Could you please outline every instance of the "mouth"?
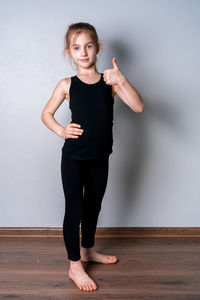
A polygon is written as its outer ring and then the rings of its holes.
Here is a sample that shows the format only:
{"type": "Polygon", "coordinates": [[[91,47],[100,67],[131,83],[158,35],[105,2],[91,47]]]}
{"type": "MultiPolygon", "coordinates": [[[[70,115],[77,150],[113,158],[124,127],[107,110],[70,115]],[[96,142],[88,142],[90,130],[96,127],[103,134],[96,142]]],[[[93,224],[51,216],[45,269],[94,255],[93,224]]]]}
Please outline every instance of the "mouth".
{"type": "Polygon", "coordinates": [[[79,61],[86,62],[90,59],[82,59],[79,61]]]}

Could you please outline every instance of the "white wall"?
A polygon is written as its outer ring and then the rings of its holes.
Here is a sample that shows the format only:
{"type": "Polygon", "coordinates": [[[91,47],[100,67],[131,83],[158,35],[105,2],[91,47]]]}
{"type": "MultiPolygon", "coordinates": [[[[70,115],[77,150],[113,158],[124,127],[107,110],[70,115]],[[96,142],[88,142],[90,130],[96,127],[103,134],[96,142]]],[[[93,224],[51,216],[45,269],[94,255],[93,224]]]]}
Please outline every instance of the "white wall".
{"type": "MultiPolygon", "coordinates": [[[[141,94],[146,105],[143,113],[137,114],[127,106],[116,95],[114,109],[114,138],[113,153],[110,157],[109,178],[98,223],[99,227],[112,226],[200,226],[199,209],[200,190],[198,185],[200,176],[199,149],[200,143],[199,109],[200,73],[199,53],[200,47],[200,1],[179,0],[163,1],[157,0],[135,1],[131,0],[121,1],[112,0],[108,1],[58,1],[21,0],[13,1],[0,0],[0,37],[1,41],[0,54],[1,71],[0,76],[1,141],[0,170],[1,174],[0,227],[58,226],[62,226],[64,211],[64,194],[62,189],[60,168],[61,150],[64,140],[48,129],[42,122],[40,118],[42,110],[60,79],[74,75],[75,71],[62,55],[64,35],[69,24],[81,21],[88,22],[94,25],[104,46],[103,51],[99,54],[97,67],[100,72],[112,67],[112,57],[116,56],[121,71],[141,94]]],[[[66,100],[55,114],[56,120],[65,127],[70,121],[70,111],[66,100]]]]}

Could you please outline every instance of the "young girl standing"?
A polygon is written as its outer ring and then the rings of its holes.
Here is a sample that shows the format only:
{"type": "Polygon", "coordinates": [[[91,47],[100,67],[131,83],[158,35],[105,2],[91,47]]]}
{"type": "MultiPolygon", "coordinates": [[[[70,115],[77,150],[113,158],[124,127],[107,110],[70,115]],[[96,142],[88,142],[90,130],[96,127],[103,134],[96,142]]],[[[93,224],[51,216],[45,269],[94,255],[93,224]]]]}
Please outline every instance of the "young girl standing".
{"type": "Polygon", "coordinates": [[[95,29],[91,24],[82,22],[71,24],[68,29],[65,36],[65,51],[75,64],[77,68],[77,74],[71,77],[65,78],[59,81],[50,99],[42,111],[41,119],[47,127],[65,140],[62,148],[61,169],[62,182],[65,198],[65,214],[63,222],[63,234],[65,245],[70,263],[69,278],[72,279],[79,289],[89,291],[97,289],[97,285],[84,270],[81,262],[86,262],[93,261],[106,264],[117,262],[117,258],[113,256],[102,254],[95,251],[94,246],[96,227],[101,206],[107,183],[109,164],[109,156],[112,152],[113,138],[112,132],[113,122],[113,111],[114,97],[116,94],[134,111],[138,113],[143,111],[144,107],[143,101],[140,95],[120,71],[115,58],[112,60],[113,68],[105,70],[103,73],[99,73],[96,67],[97,55],[100,49],[100,44],[98,40],[98,36],[95,29]],[[71,123],[64,127],[57,123],[53,116],[58,108],[65,99],[69,101],[69,105],[72,115],[72,119],[71,123]],[[80,248],[79,231],[80,222],[81,224],[81,246],[80,248]]]}

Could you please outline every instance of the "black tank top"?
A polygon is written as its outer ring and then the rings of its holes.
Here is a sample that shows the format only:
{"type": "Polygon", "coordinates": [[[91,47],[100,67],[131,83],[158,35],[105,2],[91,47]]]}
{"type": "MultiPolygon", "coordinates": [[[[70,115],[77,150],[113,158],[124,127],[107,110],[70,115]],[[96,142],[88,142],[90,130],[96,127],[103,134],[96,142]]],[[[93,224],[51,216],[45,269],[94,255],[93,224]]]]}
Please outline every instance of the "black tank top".
{"type": "Polygon", "coordinates": [[[113,109],[114,99],[112,95],[112,85],[107,85],[103,78],[103,73],[99,73],[101,74],[100,80],[96,83],[90,84],[85,83],[76,76],[71,77],[71,83],[69,91],[70,98],[69,105],[71,112],[71,123],[76,123],[81,125],[80,129],[84,129],[82,135],[78,135],[78,138],[66,138],[62,148],[62,152],[71,158],[83,160],[101,158],[110,155],[113,151],[112,147],[113,145],[113,109]]]}

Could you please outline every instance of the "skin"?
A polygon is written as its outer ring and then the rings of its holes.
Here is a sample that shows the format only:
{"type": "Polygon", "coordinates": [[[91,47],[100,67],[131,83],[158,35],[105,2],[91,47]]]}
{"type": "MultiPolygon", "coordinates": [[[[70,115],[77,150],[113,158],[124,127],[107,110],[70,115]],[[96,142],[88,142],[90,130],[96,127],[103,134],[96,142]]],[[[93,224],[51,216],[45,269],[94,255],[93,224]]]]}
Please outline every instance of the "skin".
{"type": "MultiPolygon", "coordinates": [[[[95,45],[91,38],[89,32],[85,31],[75,37],[75,33],[71,36],[70,47],[65,51],[69,56],[73,60],[77,67],[77,75],[83,82],[91,84],[100,80],[100,74],[96,68],[96,55],[98,54],[100,47],[95,45]],[[84,59],[89,59],[85,62],[80,60],[84,59]]],[[[70,123],[65,127],[62,126],[55,120],[54,115],[56,111],[63,102],[65,100],[70,101],[69,90],[71,82],[71,77],[61,79],[55,88],[51,97],[44,108],[41,115],[41,119],[47,127],[59,136],[65,139],[70,138],[78,138],[83,133],[83,129],[81,129],[81,124],[70,123]]],[[[112,62],[114,68],[104,70],[103,74],[103,78],[106,84],[112,85],[112,94],[113,98],[117,94],[121,100],[125,103],[134,111],[138,113],[144,111],[144,103],[140,95],[127,79],[120,71],[114,56],[112,62]]],[[[85,271],[81,262],[86,262],[93,261],[105,264],[116,263],[117,261],[117,256],[106,255],[96,252],[94,248],[85,248],[81,247],[80,250],[81,259],[77,261],[71,261],[70,259],[69,277],[77,286],[80,290],[89,291],[97,290],[97,285],[85,271]]]]}

